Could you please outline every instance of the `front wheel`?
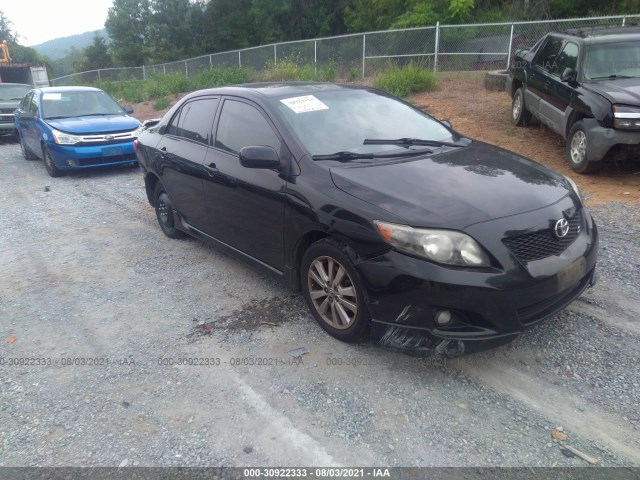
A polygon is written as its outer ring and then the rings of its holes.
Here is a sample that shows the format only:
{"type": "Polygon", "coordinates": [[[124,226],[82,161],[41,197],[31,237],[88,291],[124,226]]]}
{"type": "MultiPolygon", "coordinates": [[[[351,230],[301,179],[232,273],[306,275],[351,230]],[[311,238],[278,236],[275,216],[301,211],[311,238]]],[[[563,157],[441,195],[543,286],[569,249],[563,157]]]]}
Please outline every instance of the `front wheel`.
{"type": "Polygon", "coordinates": [[[58,169],[53,160],[50,153],[47,148],[43,145],[43,158],[47,172],[52,177],[60,177],[65,175],[65,172],[58,169]]]}
{"type": "Polygon", "coordinates": [[[185,233],[175,228],[172,204],[162,184],[159,181],[156,185],[154,192],[154,203],[156,215],[160,228],[167,237],[174,239],[184,238],[185,233]]]}
{"type": "Polygon", "coordinates": [[[587,133],[583,121],[578,121],[573,125],[567,138],[566,154],[568,162],[572,169],[578,173],[584,174],[596,171],[601,167],[601,162],[595,162],[589,161],[589,157],[587,137],[587,133]]]}
{"type": "Polygon", "coordinates": [[[305,300],[315,319],[325,331],[337,339],[347,342],[355,342],[363,336],[369,323],[370,317],[366,303],[366,298],[360,277],[346,251],[346,246],[329,239],[318,241],[309,248],[302,259],[301,268],[301,286],[305,300]]]}

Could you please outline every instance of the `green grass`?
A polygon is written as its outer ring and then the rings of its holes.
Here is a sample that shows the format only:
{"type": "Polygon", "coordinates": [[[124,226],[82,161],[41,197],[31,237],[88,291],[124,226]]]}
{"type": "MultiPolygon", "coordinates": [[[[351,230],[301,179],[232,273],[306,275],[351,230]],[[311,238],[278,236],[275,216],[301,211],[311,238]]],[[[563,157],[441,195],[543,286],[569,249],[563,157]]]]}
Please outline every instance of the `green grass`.
{"type": "Polygon", "coordinates": [[[253,78],[253,71],[246,68],[232,67],[234,68],[203,70],[189,77],[187,77],[179,73],[174,73],[167,75],[153,75],[144,80],[109,81],[99,82],[93,85],[108,92],[115,98],[126,102],[137,103],[152,100],[159,100],[169,96],[206,88],[211,88],[225,85],[245,83],[253,78]]]}
{"type": "Polygon", "coordinates": [[[437,89],[437,82],[434,74],[418,64],[412,63],[403,67],[392,65],[388,66],[384,71],[376,76],[373,81],[373,87],[384,90],[398,97],[404,97],[416,92],[427,91],[432,91],[437,89]]]}
{"type": "Polygon", "coordinates": [[[170,107],[171,103],[166,97],[161,97],[154,102],[153,108],[156,110],[162,110],[166,109],[170,107]]]}
{"type": "MultiPolygon", "coordinates": [[[[294,59],[284,59],[277,62],[270,62],[264,71],[257,72],[243,67],[203,70],[187,77],[179,72],[166,75],[157,74],[152,75],[143,80],[108,81],[98,82],[93,85],[108,92],[115,98],[122,102],[135,103],[154,101],[154,108],[161,110],[165,108],[171,96],[207,88],[258,81],[272,82],[287,81],[310,81],[333,82],[338,80],[338,69],[336,63],[330,62],[316,68],[309,64],[300,64],[294,59]]],[[[437,88],[436,78],[432,73],[418,64],[410,64],[403,67],[390,65],[374,78],[373,86],[389,92],[397,96],[404,97],[414,92],[433,90],[437,88]]],[[[349,80],[354,81],[359,75],[359,71],[353,68],[347,74],[349,80]]]]}
{"type": "Polygon", "coordinates": [[[318,68],[314,68],[314,66],[309,64],[305,65],[301,65],[294,59],[287,58],[280,60],[276,63],[272,61],[268,62],[265,70],[257,74],[256,80],[268,82],[289,81],[311,81],[334,82],[337,78],[337,66],[332,61],[318,68]]]}

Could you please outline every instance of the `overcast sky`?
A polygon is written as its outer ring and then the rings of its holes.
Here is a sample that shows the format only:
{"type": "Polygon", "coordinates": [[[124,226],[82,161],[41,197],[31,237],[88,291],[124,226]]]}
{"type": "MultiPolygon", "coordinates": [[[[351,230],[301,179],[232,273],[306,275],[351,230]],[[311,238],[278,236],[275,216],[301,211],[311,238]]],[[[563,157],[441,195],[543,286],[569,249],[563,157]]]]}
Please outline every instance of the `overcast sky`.
{"type": "Polygon", "coordinates": [[[19,33],[19,44],[27,46],[36,45],[55,38],[63,37],[103,28],[112,0],[3,0],[0,4],[0,9],[12,23],[14,32],[19,33]]]}

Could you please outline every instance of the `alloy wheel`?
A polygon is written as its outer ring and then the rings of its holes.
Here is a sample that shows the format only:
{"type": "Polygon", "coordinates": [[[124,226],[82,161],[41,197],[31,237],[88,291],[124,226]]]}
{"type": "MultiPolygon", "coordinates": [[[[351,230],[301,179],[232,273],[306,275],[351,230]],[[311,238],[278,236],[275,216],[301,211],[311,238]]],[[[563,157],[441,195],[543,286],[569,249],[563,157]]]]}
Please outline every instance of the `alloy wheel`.
{"type": "Polygon", "coordinates": [[[343,330],[351,327],[358,313],[358,298],[353,281],[344,266],[335,259],[328,256],[322,256],[316,258],[310,265],[308,270],[307,279],[309,294],[314,307],[324,322],[336,329],[343,330]]]}

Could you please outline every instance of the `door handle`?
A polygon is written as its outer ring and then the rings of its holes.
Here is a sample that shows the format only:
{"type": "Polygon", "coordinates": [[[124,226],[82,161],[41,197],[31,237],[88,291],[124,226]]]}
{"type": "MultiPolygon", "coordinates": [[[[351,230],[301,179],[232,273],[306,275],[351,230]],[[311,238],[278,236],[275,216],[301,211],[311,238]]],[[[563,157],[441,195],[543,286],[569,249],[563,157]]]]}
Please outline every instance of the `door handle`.
{"type": "Polygon", "coordinates": [[[212,176],[219,172],[215,163],[212,162],[205,166],[209,175],[212,176]]]}
{"type": "Polygon", "coordinates": [[[545,84],[546,87],[549,87],[551,83],[550,81],[546,81],[545,84]]]}

